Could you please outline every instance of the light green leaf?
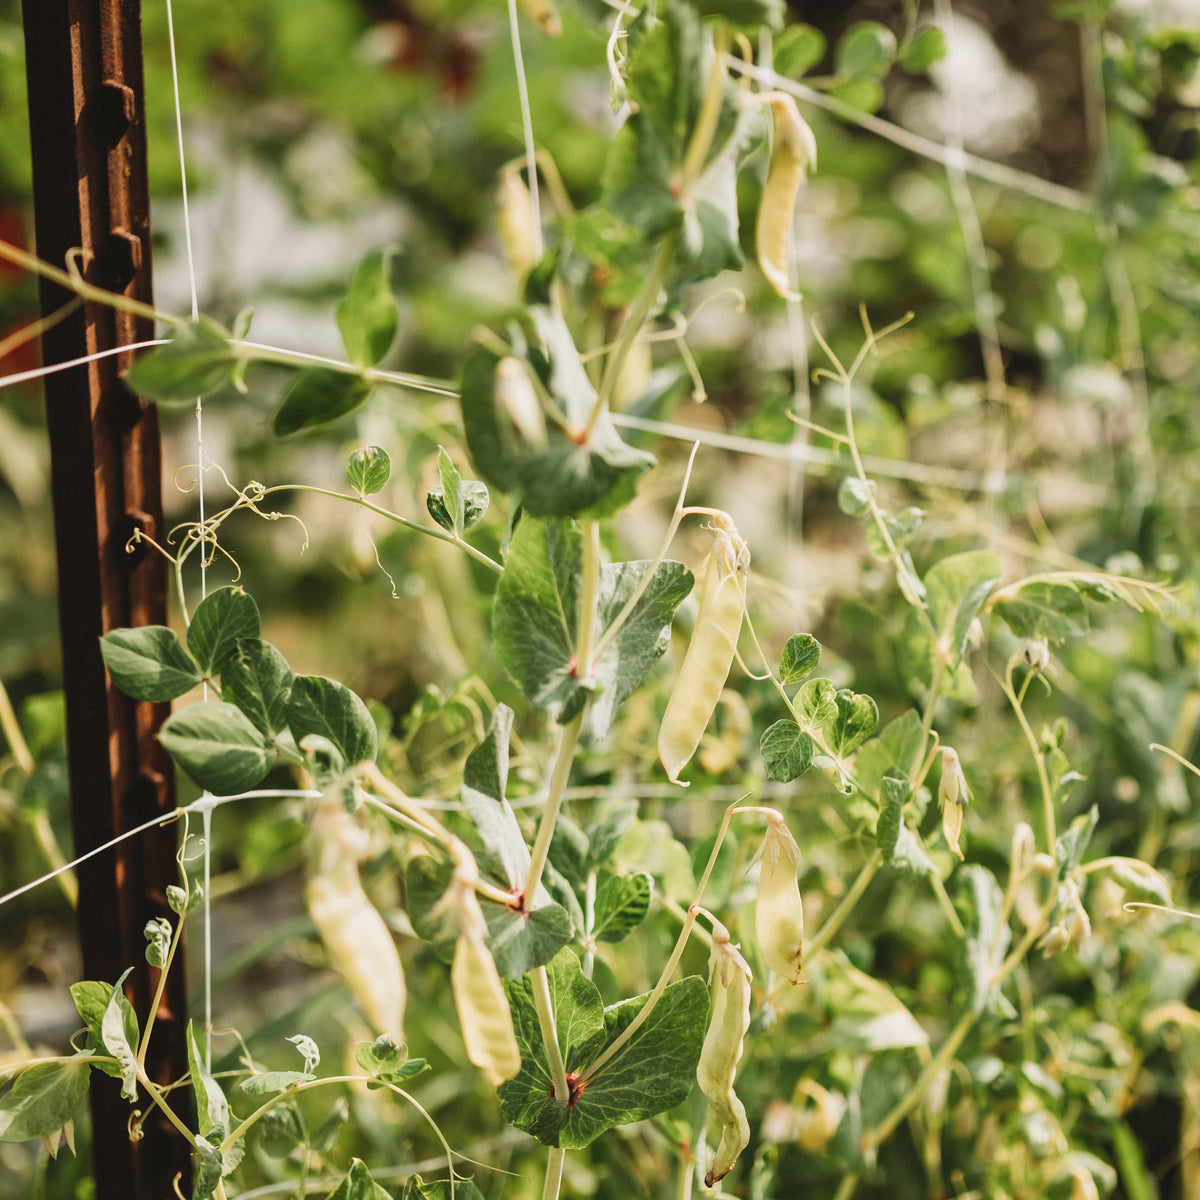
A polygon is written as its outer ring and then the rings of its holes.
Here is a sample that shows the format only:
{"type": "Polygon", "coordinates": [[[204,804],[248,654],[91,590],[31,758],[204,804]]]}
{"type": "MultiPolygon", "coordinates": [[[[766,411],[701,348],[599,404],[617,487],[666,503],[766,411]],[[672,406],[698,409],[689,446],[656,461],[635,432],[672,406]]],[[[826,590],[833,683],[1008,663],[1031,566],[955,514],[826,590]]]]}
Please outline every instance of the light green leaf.
{"type": "Polygon", "coordinates": [[[188,648],[199,664],[203,673],[208,676],[221,673],[225,664],[235,651],[237,642],[242,639],[257,639],[261,631],[261,622],[258,608],[253,598],[239,588],[225,587],[210,593],[196,608],[187,632],[188,648]]]}
{"type": "Polygon", "coordinates": [[[121,1096],[130,1100],[137,1100],[137,1064],[134,1047],[137,1042],[131,1043],[128,1038],[125,1023],[125,1014],[120,1001],[123,997],[122,988],[124,981],[133,969],[129,967],[117,981],[102,1016],[100,1028],[101,1038],[105,1050],[115,1058],[120,1067],[122,1084],[121,1096]]]}
{"type": "Polygon", "coordinates": [[[785,718],[774,723],[763,733],[760,743],[760,750],[768,775],[778,782],[789,782],[804,774],[812,766],[814,746],[812,738],[793,721],[785,718]]]}
{"type": "Polygon", "coordinates": [[[390,264],[395,248],[389,247],[368,253],[357,267],[346,295],[336,308],[336,320],[350,359],[357,366],[372,367],[384,357],[394,341],[399,322],[399,315],[390,283],[390,264]]]}
{"type": "MultiPolygon", "coordinates": [[[[114,994],[113,985],[97,981],[81,981],[71,985],[70,991],[76,1007],[88,1030],[86,1049],[87,1053],[106,1054],[101,1029],[104,1014],[114,994]]],[[[120,990],[116,988],[118,1005],[121,1009],[127,1043],[136,1047],[139,1040],[139,1030],[137,1017],[132,1006],[120,990]]],[[[96,1068],[115,1078],[121,1078],[122,1071],[119,1065],[107,1063],[95,1063],[96,1068]]]]}
{"type": "Polygon", "coordinates": [[[354,1047],[355,1060],[362,1069],[373,1075],[385,1074],[396,1071],[405,1065],[408,1057],[407,1044],[390,1034],[383,1034],[372,1042],[360,1042],[354,1047]]]}
{"type": "Polygon", "coordinates": [[[1001,577],[1001,557],[995,551],[972,551],[943,558],[927,572],[924,580],[930,615],[939,636],[946,644],[952,668],[962,658],[970,626],[985,600],[1001,577]]]}
{"type": "Polygon", "coordinates": [[[88,1063],[69,1058],[64,1061],[34,1065],[21,1072],[12,1087],[0,1099],[0,1142],[22,1142],[56,1134],[70,1120],[87,1095],[89,1076],[88,1063]]]}
{"type": "Polygon", "coordinates": [[[220,676],[222,699],[236,706],[268,740],[288,728],[287,715],[293,680],[292,672],[282,654],[270,644],[255,637],[238,641],[222,665],[220,676]]]}
{"type": "Polygon", "coordinates": [[[165,965],[172,936],[172,926],[164,917],[156,917],[147,922],[143,931],[147,944],[145,952],[146,959],[149,964],[160,969],[165,965]]]}
{"type": "Polygon", "coordinates": [[[874,730],[878,719],[878,711],[875,701],[868,695],[855,693],[848,689],[840,689],[836,695],[837,714],[830,727],[831,749],[840,757],[847,756],[866,740],[874,730]]]}
{"type": "Polygon", "coordinates": [[[837,717],[838,711],[836,686],[830,680],[823,678],[809,680],[803,684],[795,699],[795,706],[798,713],[809,725],[823,728],[833,722],[837,717]]]}
{"type": "Polygon", "coordinates": [[[1144,900],[1170,907],[1173,903],[1169,887],[1161,875],[1149,863],[1118,860],[1109,867],[1110,876],[1124,888],[1130,898],[1144,900]]]}
{"type": "Polygon", "coordinates": [[[922,745],[923,737],[921,716],[914,709],[910,709],[886,725],[877,737],[866,742],[859,751],[855,760],[854,773],[864,792],[873,797],[878,795],[882,778],[891,770],[904,777],[913,769],[915,758],[922,745]]]}
{"type": "Polygon", "coordinates": [[[900,64],[906,71],[916,74],[924,73],[935,63],[946,56],[946,40],[943,31],[935,25],[929,25],[923,29],[902,48],[899,59],[900,64]]]}
{"type": "Polygon", "coordinates": [[[232,383],[238,360],[221,330],[210,322],[203,321],[182,326],[169,342],[142,355],[125,375],[125,382],[135,394],[157,401],[195,402],[199,398],[210,396],[232,383]]]}
{"type": "Polygon", "coordinates": [[[486,486],[476,481],[464,481],[444,448],[438,445],[438,465],[440,485],[430,489],[426,497],[426,506],[431,516],[441,527],[458,536],[478,523],[486,513],[489,502],[489,494],[486,486]]]}
{"type": "Polygon", "coordinates": [[[284,1091],[300,1083],[313,1080],[317,1077],[309,1071],[283,1071],[261,1072],[250,1076],[240,1082],[238,1086],[240,1091],[249,1096],[260,1097],[284,1091]]]}
{"type": "Polygon", "coordinates": [[[613,877],[598,889],[595,905],[595,919],[592,935],[598,942],[618,943],[643,921],[648,913],[653,891],[653,878],[647,872],[613,877]]]}
{"type": "Polygon", "coordinates": [[[876,830],[877,845],[887,863],[903,876],[913,878],[931,874],[935,869],[914,831],[904,821],[904,807],[910,792],[908,780],[892,775],[887,775],[882,778],[880,789],[881,801],[876,830]]]}
{"type": "Polygon", "coordinates": [[[1017,638],[1045,637],[1049,640],[1058,641],[1087,632],[1090,623],[1085,603],[1077,588],[1072,584],[1060,582],[1036,581],[1021,586],[1009,597],[995,604],[995,611],[1008,625],[1017,638]]]}
{"type": "Polygon", "coordinates": [[[276,760],[278,751],[264,743],[263,736],[240,710],[233,705],[218,700],[192,706],[170,716],[161,729],[159,740],[178,765],[201,787],[219,795],[231,795],[252,788],[265,777],[276,760]]]}
{"type": "Polygon", "coordinates": [[[819,664],[821,649],[820,643],[809,633],[791,635],[781,653],[780,682],[786,686],[799,682],[812,672],[819,664]]]}
{"type": "Polygon", "coordinates": [[[836,49],[836,68],[839,75],[855,78],[863,76],[877,78],[885,74],[895,58],[897,50],[896,38],[889,29],[875,21],[860,21],[851,26],[841,38],[836,49]]]}
{"type": "Polygon", "coordinates": [[[379,493],[386,485],[391,475],[391,461],[387,452],[380,447],[373,445],[354,451],[347,460],[346,473],[347,480],[357,493],[364,496],[379,493]]]}
{"type": "Polygon", "coordinates": [[[824,34],[813,26],[802,23],[797,23],[788,26],[773,42],[773,68],[777,74],[798,80],[819,63],[825,54],[826,42],[824,34]]]}
{"type": "Polygon", "coordinates": [[[297,743],[307,734],[314,734],[329,740],[343,756],[347,766],[374,761],[378,748],[377,730],[365,703],[350,689],[335,681],[322,676],[296,676],[293,681],[287,712],[289,725],[297,743]]]}
{"type": "Polygon", "coordinates": [[[360,377],[330,368],[314,367],[297,372],[285,389],[273,420],[274,433],[280,437],[333,422],[362,406],[370,395],[371,385],[360,377]]]}
{"type": "Polygon", "coordinates": [[[230,1112],[228,1102],[220,1086],[208,1071],[197,1044],[193,1022],[188,1021],[186,1037],[190,1079],[197,1110],[198,1131],[203,1135],[207,1135],[216,1127],[228,1133],[230,1126],[230,1112]]]}
{"type": "Polygon", "coordinates": [[[160,702],[170,701],[186,693],[201,682],[201,673],[172,630],[163,626],[144,626],[139,628],[114,630],[100,638],[101,654],[113,682],[121,691],[137,700],[160,702]]]}
{"type": "Polygon", "coordinates": [[[472,1180],[460,1177],[455,1180],[453,1188],[448,1180],[439,1180],[426,1183],[417,1175],[413,1175],[406,1181],[401,1200],[484,1200],[484,1197],[472,1180]]]}

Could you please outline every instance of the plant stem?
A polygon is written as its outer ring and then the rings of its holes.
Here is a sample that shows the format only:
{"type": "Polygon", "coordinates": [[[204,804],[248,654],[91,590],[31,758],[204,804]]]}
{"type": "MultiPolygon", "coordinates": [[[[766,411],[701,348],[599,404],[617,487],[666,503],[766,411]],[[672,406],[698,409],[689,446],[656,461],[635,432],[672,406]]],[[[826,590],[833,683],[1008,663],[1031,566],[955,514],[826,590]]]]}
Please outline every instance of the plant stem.
{"type": "Polygon", "coordinates": [[[0,730],[7,741],[18,769],[27,777],[33,774],[35,767],[34,759],[19,724],[6,689],[0,680],[0,730]]]}
{"type": "Polygon", "coordinates": [[[244,350],[252,352],[239,356],[252,361],[272,362],[282,365],[302,367],[320,365],[342,373],[358,377],[369,383],[382,383],[453,398],[458,396],[458,390],[454,382],[419,375],[376,368],[361,367],[341,360],[248,341],[231,340],[229,344],[235,351],[244,350]]]}
{"type": "Polygon", "coordinates": [[[860,1177],[856,1174],[850,1174],[843,1177],[837,1191],[834,1196],[834,1200],[850,1200],[856,1188],[860,1177]]]}
{"type": "Polygon", "coordinates": [[[565,1150],[558,1147],[550,1147],[548,1151],[547,1167],[541,1200],[557,1200],[559,1195],[565,1157],[565,1150]]]}
{"type": "Polygon", "coordinates": [[[534,1000],[546,1053],[553,1081],[555,1101],[566,1105],[570,1099],[570,1092],[558,1039],[556,1023],[546,967],[542,965],[530,972],[534,1000]]]}
{"type": "Polygon", "coordinates": [[[730,38],[728,27],[723,22],[718,25],[714,35],[713,57],[706,88],[680,171],[676,190],[681,199],[685,199],[701,175],[719,123],[726,76],[725,56],[729,48],[730,38]]]}
{"type": "Polygon", "coordinates": [[[144,1070],[145,1059],[151,1035],[165,988],[168,974],[180,940],[185,920],[180,914],[174,929],[166,958],[160,972],[154,995],[148,1014],[136,1056],[139,1071],[144,1070]]]}
{"type": "Polygon", "coordinates": [[[585,713],[581,712],[564,729],[552,773],[547,798],[531,852],[530,864],[522,897],[522,906],[526,911],[532,907],[547,859],[566,784],[568,780],[585,713]]]}
{"type": "Polygon", "coordinates": [[[810,959],[827,945],[847,918],[884,862],[883,854],[877,848],[861,869],[858,875],[833,912],[821,926],[806,948],[806,956],[810,959]]]}
{"type": "Polygon", "coordinates": [[[161,1110],[175,1128],[192,1146],[196,1146],[196,1136],[182,1121],[167,1103],[158,1087],[146,1074],[143,1066],[139,1062],[137,1070],[137,1077],[154,1104],[161,1110]]]}
{"type": "Polygon", "coordinates": [[[1047,851],[1052,859],[1056,859],[1056,844],[1057,840],[1053,793],[1039,743],[1024,713],[1022,704],[1013,687],[1012,676],[1014,660],[1009,660],[1001,686],[1014,711],[1031,751],[1037,771],[1042,794],[1044,819],[1047,841],[1047,851]]]}

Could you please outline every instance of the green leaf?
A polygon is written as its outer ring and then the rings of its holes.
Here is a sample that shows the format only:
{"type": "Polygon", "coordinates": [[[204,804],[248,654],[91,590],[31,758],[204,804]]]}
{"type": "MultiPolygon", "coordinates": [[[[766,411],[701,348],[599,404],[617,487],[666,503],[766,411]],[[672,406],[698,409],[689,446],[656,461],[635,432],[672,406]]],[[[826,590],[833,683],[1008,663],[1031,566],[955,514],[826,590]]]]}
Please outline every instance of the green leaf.
{"type": "Polygon", "coordinates": [[[441,527],[458,536],[478,523],[486,513],[489,503],[489,494],[486,486],[480,482],[463,480],[443,447],[438,446],[438,462],[440,485],[430,489],[426,497],[426,506],[431,516],[441,527]]]}
{"type": "Polygon", "coordinates": [[[1173,904],[1170,890],[1162,876],[1148,863],[1119,860],[1110,865],[1109,872],[1112,878],[1124,888],[1130,898],[1148,901],[1169,907],[1173,904]]]}
{"type": "Polygon", "coordinates": [[[788,26],[773,42],[773,68],[775,73],[798,80],[819,63],[824,56],[826,47],[825,35],[818,29],[802,22],[788,26]]]}
{"type": "Polygon", "coordinates": [[[895,58],[897,50],[896,38],[889,29],[875,21],[861,21],[852,25],[840,39],[836,52],[836,69],[838,74],[852,78],[863,76],[877,78],[885,74],[895,58]]]}
{"type": "Polygon", "coordinates": [[[172,937],[172,928],[169,922],[161,916],[148,921],[143,931],[147,944],[145,952],[146,960],[150,965],[160,969],[165,965],[172,937]]]}
{"type": "MultiPolygon", "coordinates": [[[[883,85],[878,79],[871,77],[857,77],[840,83],[829,89],[827,94],[852,108],[869,113],[875,113],[882,107],[885,97],[883,85]]],[[[868,528],[868,540],[874,531],[868,528]]]]}
{"type": "Polygon", "coordinates": [[[314,367],[297,372],[285,389],[272,424],[277,436],[285,436],[307,429],[330,423],[361,407],[371,393],[371,385],[361,377],[330,368],[314,367]]]}
{"type": "Polygon", "coordinates": [[[159,740],[178,765],[201,787],[217,795],[232,795],[252,788],[266,776],[278,756],[278,752],[264,741],[263,736],[240,710],[233,705],[218,700],[191,706],[170,716],[160,731],[159,740]]]}
{"type": "Polygon", "coordinates": [[[618,943],[643,921],[648,913],[653,891],[653,878],[647,872],[613,877],[598,889],[595,905],[595,918],[592,936],[599,942],[618,943]]]}
{"type": "Polygon", "coordinates": [[[1088,632],[1089,620],[1085,603],[1077,588],[1072,583],[1037,581],[1021,585],[1010,597],[995,603],[995,611],[1008,625],[1017,638],[1045,637],[1049,640],[1058,641],[1088,632]]]}
{"type": "Polygon", "coordinates": [[[113,682],[121,691],[137,700],[160,702],[170,701],[186,693],[201,682],[201,674],[173,631],[165,626],[144,626],[139,628],[114,630],[100,638],[101,654],[113,682]]]}
{"type": "Polygon", "coordinates": [[[925,576],[926,596],[932,621],[949,654],[952,668],[962,658],[970,626],[982,605],[1001,577],[1001,557],[995,551],[972,551],[947,557],[933,566],[925,576]]]}
{"type": "Polygon", "coordinates": [[[383,1034],[372,1042],[359,1042],[354,1049],[355,1060],[362,1069],[372,1075],[379,1075],[397,1071],[405,1065],[408,1057],[407,1045],[392,1034],[383,1034]]]}
{"type": "Polygon", "coordinates": [[[866,742],[859,751],[855,760],[854,773],[866,795],[877,796],[882,779],[890,770],[904,777],[913,769],[915,758],[922,745],[923,735],[921,716],[914,709],[910,709],[886,725],[877,737],[866,742]]]}
{"type": "Polygon", "coordinates": [[[887,863],[903,876],[913,878],[933,873],[935,868],[922,846],[918,837],[904,820],[904,807],[909,795],[909,785],[907,779],[888,774],[881,781],[881,804],[876,829],[877,844],[887,863]]]}
{"type": "Polygon", "coordinates": [[[357,366],[372,367],[384,357],[394,341],[399,322],[399,315],[390,284],[390,264],[394,248],[371,251],[358,265],[347,293],[336,309],[336,320],[350,359],[357,366]]]}
{"type": "Polygon", "coordinates": [[[606,411],[592,424],[591,434],[585,435],[597,398],[562,315],[556,310],[534,308],[529,311],[537,326],[540,342],[527,351],[528,368],[538,377],[562,415],[568,433],[555,422],[549,426],[544,444],[527,443],[513,428],[495,394],[495,370],[499,359],[487,348],[476,344],[464,360],[461,397],[465,433],[471,457],[483,479],[494,488],[519,497],[527,513],[534,516],[608,515],[631,499],[638,480],[653,463],[652,456],[625,443],[606,411]]]}
{"type": "Polygon", "coordinates": [[[837,493],[837,503],[841,511],[849,516],[860,517],[869,512],[871,501],[875,494],[875,485],[869,481],[865,483],[857,476],[847,476],[841,481],[837,493]]]}
{"type": "Polygon", "coordinates": [[[313,734],[326,739],[341,753],[347,766],[374,761],[378,750],[378,737],[376,727],[364,702],[352,690],[337,682],[322,676],[298,676],[294,678],[287,711],[288,723],[298,744],[305,735],[313,734]]]}
{"type": "MultiPolygon", "coordinates": [[[[508,559],[497,589],[493,621],[493,640],[499,660],[533,705],[547,709],[563,723],[580,710],[589,690],[596,691],[591,713],[593,733],[599,738],[608,729],[617,706],[632,693],[667,647],[673,612],[692,587],[692,574],[678,562],[661,562],[626,623],[594,664],[594,680],[585,682],[576,675],[574,658],[579,603],[580,563],[580,533],[567,521],[539,521],[525,518],[514,533],[508,559]]],[[[626,603],[650,565],[644,561],[602,565],[598,585],[596,635],[609,624],[626,603]]]]}
{"type": "MultiPolygon", "coordinates": [[[[898,551],[904,552],[919,530],[924,514],[923,510],[911,506],[894,515],[884,514],[883,520],[893,544],[898,551]]],[[[891,560],[891,553],[875,521],[871,521],[865,526],[864,539],[868,550],[877,561],[884,562],[891,560]]],[[[909,577],[920,585],[909,556],[902,555],[909,577]]]]}
{"type": "Polygon", "coordinates": [[[588,827],[586,831],[589,843],[586,870],[595,870],[607,864],[618,844],[637,820],[638,806],[636,801],[622,801],[588,827]]]}
{"type": "Polygon", "coordinates": [[[799,682],[816,669],[819,662],[821,651],[820,643],[809,633],[793,635],[789,638],[782,651],[780,670],[780,682],[786,686],[799,682]]]}
{"type": "Polygon", "coordinates": [[[222,332],[210,322],[203,321],[180,327],[168,344],[153,349],[139,358],[125,376],[125,382],[134,393],[152,400],[190,402],[212,395],[232,383],[238,360],[222,332]]]}
{"type": "Polygon", "coordinates": [[[311,1148],[320,1153],[327,1153],[332,1147],[341,1128],[349,1119],[349,1107],[345,1097],[340,1095],[334,1102],[325,1118],[311,1138],[311,1148]]]}
{"type": "Polygon", "coordinates": [[[315,1075],[307,1071],[284,1071],[262,1072],[254,1074],[241,1081],[238,1086],[240,1091],[249,1096],[256,1097],[266,1096],[287,1090],[297,1084],[315,1079],[315,1075]]]}
{"type": "Polygon", "coordinates": [[[1087,812],[1074,818],[1066,830],[1057,838],[1055,856],[1060,878],[1064,879],[1075,871],[1081,865],[1084,853],[1089,845],[1098,823],[1099,814],[1097,805],[1093,805],[1087,812]]]}
{"type": "Polygon", "coordinates": [[[193,1200],[206,1200],[213,1195],[224,1173],[224,1163],[218,1148],[202,1136],[196,1139],[195,1149],[199,1160],[195,1174],[191,1196],[193,1200]]]}
{"type": "Polygon", "coordinates": [[[204,1059],[197,1045],[193,1022],[189,1021],[186,1032],[187,1051],[191,1086],[196,1103],[198,1130],[202,1135],[207,1135],[216,1127],[228,1132],[230,1126],[230,1114],[228,1102],[220,1086],[207,1070],[204,1059]]]}
{"type": "Polygon", "coordinates": [[[832,681],[824,678],[810,680],[803,685],[795,698],[795,706],[797,711],[811,726],[824,727],[836,719],[838,711],[837,690],[832,681]]]}
{"type": "Polygon", "coordinates": [[[878,718],[878,711],[875,701],[868,695],[855,693],[848,689],[841,689],[836,694],[837,714],[830,727],[831,743],[830,747],[837,756],[845,758],[868,738],[875,728],[878,718]]]}
{"type": "Polygon", "coordinates": [[[1115,1160],[1125,1194],[1129,1200],[1156,1200],[1160,1193],[1146,1165],[1141,1141],[1125,1121],[1117,1120],[1110,1125],[1110,1135],[1112,1140],[1115,1160]]]}
{"type": "Polygon", "coordinates": [[[777,27],[783,23],[785,9],[783,0],[686,0],[704,18],[719,17],[743,28],[756,28],[762,24],[777,27]]]}
{"type": "Polygon", "coordinates": [[[21,1142],[56,1134],[73,1116],[88,1094],[89,1068],[88,1063],[69,1058],[64,1061],[34,1065],[21,1072],[12,1087],[0,1099],[0,1142],[21,1142]]]}
{"type": "Polygon", "coordinates": [[[300,1108],[292,1102],[284,1102],[264,1113],[257,1123],[263,1153],[275,1158],[285,1158],[295,1149],[307,1141],[307,1126],[300,1108]]]}
{"type": "Polygon", "coordinates": [[[256,638],[238,641],[223,663],[220,674],[222,700],[234,704],[268,740],[288,728],[288,709],[293,681],[292,673],[282,654],[271,644],[256,638]]]}
{"type": "Polygon", "coordinates": [[[379,493],[386,485],[391,475],[391,461],[387,452],[380,447],[372,445],[355,451],[349,457],[346,467],[346,478],[357,493],[364,496],[379,493]]]}
{"type": "Polygon", "coordinates": [[[457,1177],[452,1188],[449,1180],[439,1180],[426,1183],[417,1175],[412,1175],[406,1181],[401,1200],[484,1200],[483,1195],[471,1179],[457,1177]]]}
{"type": "Polygon", "coordinates": [[[239,588],[225,587],[210,593],[196,608],[187,632],[188,648],[199,664],[202,672],[207,676],[220,673],[226,661],[234,654],[237,642],[243,639],[257,639],[261,631],[261,622],[258,608],[252,597],[239,588]]]}
{"type": "Polygon", "coordinates": [[[901,49],[899,60],[901,66],[907,71],[914,74],[924,73],[935,63],[946,56],[946,42],[944,32],[936,25],[929,25],[923,29],[901,49]]]}
{"type": "Polygon", "coordinates": [[[1011,941],[1011,928],[1003,917],[1003,892],[992,873],[978,864],[969,864],[958,871],[959,893],[967,899],[968,915],[964,923],[966,934],[962,943],[969,1007],[976,1013],[990,1011],[1007,1016],[1014,1016],[1015,1012],[993,980],[1003,962],[1011,941]]]}
{"type": "MultiPolygon", "coordinates": [[[[106,983],[97,981],[82,981],[71,985],[70,991],[76,1007],[88,1030],[87,1053],[104,1054],[105,1050],[101,1029],[103,1017],[116,989],[118,996],[117,1002],[122,1012],[126,1041],[131,1045],[137,1045],[139,1038],[138,1020],[132,1006],[121,991],[106,983]]],[[[95,1063],[96,1068],[115,1078],[121,1078],[122,1070],[117,1064],[95,1063]]]]}
{"type": "MultiPolygon", "coordinates": [[[[647,1021],[591,1081],[564,1106],[550,1095],[554,1087],[546,1061],[530,987],[525,981],[506,985],[523,1059],[520,1074],[499,1088],[504,1118],[545,1143],[569,1148],[587,1146],[608,1128],[657,1115],[683,1101],[691,1090],[707,1023],[709,994],[702,978],[693,976],[667,987],[647,1021]]],[[[603,1011],[595,987],[583,976],[574,953],[564,949],[550,966],[552,1001],[567,1073],[576,1075],[629,1025],[649,997],[645,994],[603,1011]]]]}
{"type": "Polygon", "coordinates": [[[117,981],[101,1018],[100,1035],[105,1050],[115,1058],[120,1068],[120,1076],[122,1083],[121,1096],[132,1101],[137,1099],[137,1064],[135,1054],[136,1041],[129,1040],[125,1022],[125,1014],[121,1002],[123,998],[122,988],[124,981],[133,969],[129,967],[117,981]]]}
{"type": "Polygon", "coordinates": [[[763,734],[760,743],[760,751],[769,777],[780,782],[789,782],[804,774],[812,765],[814,746],[812,738],[793,721],[785,718],[773,723],[763,734]]]}

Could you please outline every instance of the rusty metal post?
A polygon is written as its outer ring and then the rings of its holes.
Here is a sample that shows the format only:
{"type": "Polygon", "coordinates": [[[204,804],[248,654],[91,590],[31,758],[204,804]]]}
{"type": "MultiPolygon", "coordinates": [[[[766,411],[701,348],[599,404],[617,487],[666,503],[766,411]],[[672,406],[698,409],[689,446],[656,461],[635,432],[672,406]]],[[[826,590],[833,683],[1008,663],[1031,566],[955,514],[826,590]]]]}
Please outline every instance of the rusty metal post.
{"type": "MultiPolygon", "coordinates": [[[[175,807],[172,770],[155,738],[168,706],[132,702],[109,685],[99,652],[99,636],[116,627],[166,623],[166,565],[155,553],[126,554],[126,544],[135,527],[162,539],[160,439],[156,409],[130,393],[118,375],[130,358],[122,353],[45,379],[59,578],[59,600],[73,829],[77,854],[175,807]]],[[[149,303],[152,299],[140,0],[26,0],[23,5],[32,149],[37,253],[60,267],[70,249],[81,246],[90,257],[84,275],[97,286],[149,303]]],[[[158,972],[145,964],[143,928],[152,916],[170,916],[163,889],[176,880],[175,827],[143,834],[80,867],[79,924],[86,977],[113,982],[127,966],[136,966],[128,993],[144,1026],[158,972]]],[[[120,1099],[116,1080],[95,1074],[91,1098],[97,1200],[166,1200],[178,1172],[186,1195],[190,1170],[189,1146],[155,1110],[139,1143],[129,1141],[129,1104],[120,1099]]],[[[153,337],[150,321],[89,303],[42,338],[45,362],[61,361],[153,337]]],[[[158,1014],[146,1067],[151,1078],[164,1083],[186,1072],[184,976],[179,954],[158,1014]]],[[[42,313],[53,313],[72,298],[61,287],[41,281],[42,313]]]]}

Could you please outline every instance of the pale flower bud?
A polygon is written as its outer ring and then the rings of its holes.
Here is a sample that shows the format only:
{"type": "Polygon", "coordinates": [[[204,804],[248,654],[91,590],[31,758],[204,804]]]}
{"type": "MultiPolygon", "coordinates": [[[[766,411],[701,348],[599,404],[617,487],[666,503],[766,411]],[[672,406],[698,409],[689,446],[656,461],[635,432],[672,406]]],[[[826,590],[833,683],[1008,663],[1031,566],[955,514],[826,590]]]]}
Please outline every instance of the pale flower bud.
{"type": "Polygon", "coordinates": [[[762,859],[755,913],[756,938],[764,960],[770,968],[793,984],[799,981],[802,964],[804,924],[802,903],[797,876],[800,854],[797,844],[782,817],[770,817],[760,853],[762,859]]]}
{"type": "Polygon", "coordinates": [[[957,751],[946,746],[942,750],[941,780],[939,786],[939,802],[942,813],[943,832],[950,849],[962,860],[964,856],[958,843],[963,821],[963,808],[971,799],[957,751]]]}
{"type": "Polygon", "coordinates": [[[1023,657],[1032,670],[1038,672],[1044,671],[1048,667],[1050,660],[1050,653],[1047,639],[1043,637],[1028,639],[1023,650],[1023,657]]]}
{"type": "Polygon", "coordinates": [[[984,631],[982,623],[980,619],[976,616],[971,622],[968,628],[967,635],[967,644],[973,650],[977,650],[983,645],[984,639],[984,631]]]}
{"type": "Polygon", "coordinates": [[[730,943],[728,932],[718,924],[714,929],[710,966],[712,1001],[709,1025],[697,1067],[697,1081],[722,1129],[720,1142],[705,1175],[705,1187],[711,1187],[728,1173],[749,1140],[749,1127],[744,1107],[733,1091],[736,1070],[750,1021],[751,972],[740,952],[730,943]]]}

